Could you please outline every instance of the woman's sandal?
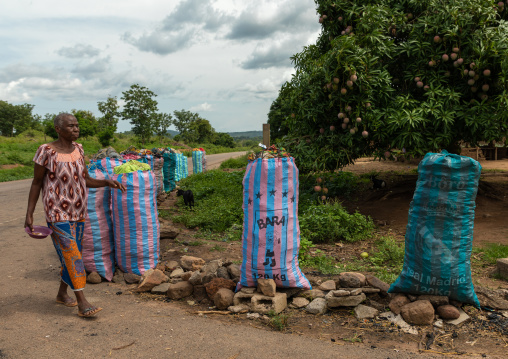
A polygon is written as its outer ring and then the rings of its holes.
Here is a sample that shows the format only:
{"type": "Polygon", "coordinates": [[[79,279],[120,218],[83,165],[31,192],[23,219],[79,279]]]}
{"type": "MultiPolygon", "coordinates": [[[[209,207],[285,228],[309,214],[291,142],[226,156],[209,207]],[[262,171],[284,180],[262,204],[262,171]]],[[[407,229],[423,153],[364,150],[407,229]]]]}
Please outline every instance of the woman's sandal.
{"type": "Polygon", "coordinates": [[[89,307],[91,308],[86,308],[81,314],[78,310],[78,316],[87,318],[92,317],[97,313],[103,309],[99,307],[89,307]]]}
{"type": "Polygon", "coordinates": [[[76,300],[72,301],[68,302],[70,301],[65,302],[65,301],[56,300],[56,303],[61,304],[67,307],[74,307],[78,305],[78,302],[76,300]]]}

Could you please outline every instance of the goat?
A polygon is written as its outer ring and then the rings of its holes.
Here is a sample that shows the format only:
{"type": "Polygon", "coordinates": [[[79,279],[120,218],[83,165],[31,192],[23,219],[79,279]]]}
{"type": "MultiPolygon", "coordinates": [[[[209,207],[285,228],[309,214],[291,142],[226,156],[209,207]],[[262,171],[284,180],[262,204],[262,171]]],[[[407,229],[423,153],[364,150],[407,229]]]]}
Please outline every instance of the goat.
{"type": "Polygon", "coordinates": [[[373,185],[371,189],[381,189],[386,187],[386,183],[385,181],[381,179],[377,179],[375,175],[372,175],[371,178],[373,185]]]}
{"type": "Polygon", "coordinates": [[[184,203],[187,207],[187,204],[191,210],[194,205],[194,198],[192,190],[183,190],[179,189],[178,191],[177,189],[177,196],[183,196],[184,202],[184,203]]]}

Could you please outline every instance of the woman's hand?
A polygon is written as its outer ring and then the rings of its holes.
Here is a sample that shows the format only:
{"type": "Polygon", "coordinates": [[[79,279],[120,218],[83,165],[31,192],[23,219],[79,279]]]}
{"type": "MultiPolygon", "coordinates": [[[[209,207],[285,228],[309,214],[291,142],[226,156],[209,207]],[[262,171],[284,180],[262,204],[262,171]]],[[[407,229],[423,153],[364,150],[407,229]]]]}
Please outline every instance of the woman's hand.
{"type": "Polygon", "coordinates": [[[116,189],[120,189],[123,193],[124,191],[125,193],[126,189],[123,184],[122,184],[115,180],[106,180],[107,184],[110,188],[116,189]]]}
{"type": "Polygon", "coordinates": [[[32,233],[33,231],[33,216],[31,214],[27,214],[25,221],[24,228],[29,227],[32,233]]]}

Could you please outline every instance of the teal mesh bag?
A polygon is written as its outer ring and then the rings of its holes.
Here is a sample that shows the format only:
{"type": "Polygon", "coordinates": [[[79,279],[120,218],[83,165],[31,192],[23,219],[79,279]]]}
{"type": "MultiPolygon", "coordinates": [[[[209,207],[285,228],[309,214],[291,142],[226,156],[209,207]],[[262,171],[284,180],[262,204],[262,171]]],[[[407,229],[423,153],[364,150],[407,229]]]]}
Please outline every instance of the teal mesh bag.
{"type": "Polygon", "coordinates": [[[442,150],[442,153],[428,153],[418,166],[418,180],[409,211],[409,215],[405,238],[405,254],[402,272],[389,289],[389,293],[405,293],[417,295],[425,294],[447,296],[453,299],[480,307],[472,282],[470,257],[472,249],[475,202],[481,170],[480,164],[471,158],[452,154],[442,150]]]}

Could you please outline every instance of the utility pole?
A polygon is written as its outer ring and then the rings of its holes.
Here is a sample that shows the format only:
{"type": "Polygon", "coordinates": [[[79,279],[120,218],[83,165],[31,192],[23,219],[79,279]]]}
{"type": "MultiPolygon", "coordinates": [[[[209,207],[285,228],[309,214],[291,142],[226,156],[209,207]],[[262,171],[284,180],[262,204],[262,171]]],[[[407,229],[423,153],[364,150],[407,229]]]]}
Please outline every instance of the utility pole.
{"type": "Polygon", "coordinates": [[[263,143],[267,148],[270,147],[270,124],[263,124],[263,143]]]}

